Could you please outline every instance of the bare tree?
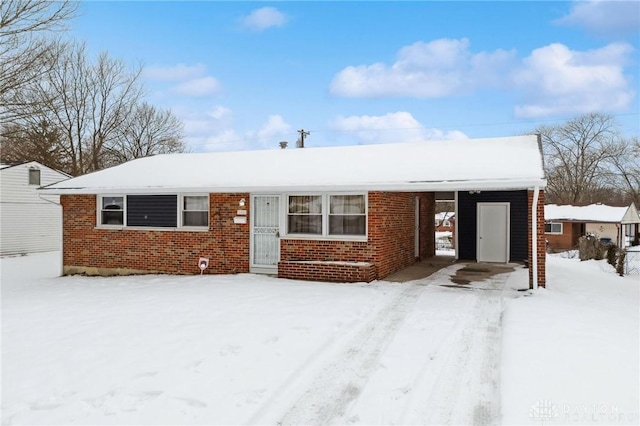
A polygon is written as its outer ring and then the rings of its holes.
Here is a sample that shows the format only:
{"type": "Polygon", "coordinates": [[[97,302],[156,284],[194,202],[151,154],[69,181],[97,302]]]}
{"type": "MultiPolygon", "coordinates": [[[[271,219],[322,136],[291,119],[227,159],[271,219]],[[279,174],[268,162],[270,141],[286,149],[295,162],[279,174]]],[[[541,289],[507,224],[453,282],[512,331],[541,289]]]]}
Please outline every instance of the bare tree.
{"type": "Polygon", "coordinates": [[[103,168],[104,150],[120,136],[120,130],[141,99],[142,90],[139,82],[140,70],[129,71],[123,62],[109,57],[107,53],[101,53],[93,64],[87,56],[84,44],[75,43],[69,45],[58,59],[54,68],[41,79],[33,83],[32,90],[27,92],[31,98],[27,103],[29,113],[22,118],[21,123],[24,127],[33,127],[34,124],[45,120],[60,130],[63,136],[61,141],[62,149],[69,160],[68,174],[77,175],[103,168]]]}
{"type": "Polygon", "coordinates": [[[616,147],[615,154],[610,157],[608,161],[609,171],[609,184],[622,192],[627,197],[626,204],[633,202],[640,207],[640,139],[637,137],[621,139],[616,147]]]}
{"type": "Polygon", "coordinates": [[[63,29],[66,22],[73,17],[77,9],[77,3],[69,0],[56,2],[43,0],[2,0],[0,4],[0,120],[5,121],[10,117],[22,111],[24,99],[19,96],[24,88],[50,71],[55,64],[55,58],[60,52],[61,44],[51,39],[51,33],[63,29]]]}
{"type": "Polygon", "coordinates": [[[593,196],[607,187],[608,164],[616,154],[619,139],[618,126],[613,117],[605,114],[593,113],[580,116],[562,125],[554,126],[542,126],[535,131],[541,135],[545,161],[545,167],[548,181],[547,192],[547,201],[566,204],[582,204],[600,201],[593,196]]]}
{"type": "Polygon", "coordinates": [[[119,136],[107,148],[106,154],[109,165],[122,163],[134,159],[164,153],[184,152],[185,148],[182,122],[169,110],[159,109],[147,103],[143,102],[137,106],[119,131],[119,136]]]}
{"type": "Polygon", "coordinates": [[[62,135],[59,130],[46,121],[42,121],[29,128],[24,128],[17,125],[10,125],[3,127],[0,133],[0,161],[7,164],[33,161],[37,161],[52,168],[62,171],[66,171],[68,167],[67,159],[61,149],[61,143],[62,135]]]}

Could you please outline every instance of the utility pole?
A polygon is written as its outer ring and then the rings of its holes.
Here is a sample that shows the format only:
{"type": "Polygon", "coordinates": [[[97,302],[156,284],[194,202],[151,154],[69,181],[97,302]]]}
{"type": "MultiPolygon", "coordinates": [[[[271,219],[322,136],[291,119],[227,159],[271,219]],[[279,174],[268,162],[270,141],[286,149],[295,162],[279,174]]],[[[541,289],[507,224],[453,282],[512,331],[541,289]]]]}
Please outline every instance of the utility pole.
{"type": "Polygon", "coordinates": [[[308,131],[304,131],[304,129],[297,130],[297,131],[300,135],[300,137],[297,142],[297,148],[304,148],[304,143],[305,137],[309,135],[311,133],[308,131]]]}

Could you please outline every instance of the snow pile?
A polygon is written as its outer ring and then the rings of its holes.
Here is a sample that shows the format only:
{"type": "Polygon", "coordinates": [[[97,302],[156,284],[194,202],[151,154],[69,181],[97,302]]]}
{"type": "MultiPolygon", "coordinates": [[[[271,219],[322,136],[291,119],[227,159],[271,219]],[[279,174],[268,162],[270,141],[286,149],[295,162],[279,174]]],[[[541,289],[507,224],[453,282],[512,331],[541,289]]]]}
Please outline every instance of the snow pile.
{"type": "Polygon", "coordinates": [[[504,329],[502,361],[502,404],[504,424],[532,425],[603,424],[640,424],[640,357],[639,283],[637,277],[619,277],[605,261],[584,261],[547,256],[547,290],[538,290],[531,296],[509,301],[504,316],[504,329]]]}

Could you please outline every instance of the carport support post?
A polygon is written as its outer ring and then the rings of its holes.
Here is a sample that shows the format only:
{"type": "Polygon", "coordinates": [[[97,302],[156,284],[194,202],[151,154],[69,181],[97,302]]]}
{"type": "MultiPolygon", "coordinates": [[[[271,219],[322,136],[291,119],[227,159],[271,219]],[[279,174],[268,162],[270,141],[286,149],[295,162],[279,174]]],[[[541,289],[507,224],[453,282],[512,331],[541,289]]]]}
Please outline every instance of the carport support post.
{"type": "Polygon", "coordinates": [[[538,206],[539,192],[540,190],[537,184],[534,189],[532,207],[532,265],[529,266],[533,268],[532,272],[533,276],[532,280],[530,283],[530,289],[537,289],[538,285],[538,244],[537,240],[538,234],[537,229],[538,231],[538,215],[537,210],[538,206]]]}

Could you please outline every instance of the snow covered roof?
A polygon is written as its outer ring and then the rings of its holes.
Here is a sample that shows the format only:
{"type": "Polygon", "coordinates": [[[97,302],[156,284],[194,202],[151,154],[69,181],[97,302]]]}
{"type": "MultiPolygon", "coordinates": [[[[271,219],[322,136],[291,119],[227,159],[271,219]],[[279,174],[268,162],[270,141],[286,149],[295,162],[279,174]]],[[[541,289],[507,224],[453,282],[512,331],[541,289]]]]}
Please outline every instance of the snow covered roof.
{"type": "Polygon", "coordinates": [[[545,220],[559,220],[572,221],[595,222],[599,222],[620,223],[628,208],[629,207],[616,207],[599,204],[594,204],[586,206],[560,205],[551,204],[545,206],[545,220]]]}
{"type": "Polygon", "coordinates": [[[452,219],[455,215],[455,213],[453,212],[441,212],[435,214],[435,219],[438,220],[442,221],[443,220],[448,220],[452,219]]]}
{"type": "Polygon", "coordinates": [[[352,146],[186,154],[168,154],[138,159],[107,169],[61,182],[44,189],[57,194],[137,193],[187,192],[228,192],[373,190],[423,191],[525,189],[546,184],[536,135],[514,137],[352,146]],[[447,161],[433,161],[438,157],[447,161]]]}

